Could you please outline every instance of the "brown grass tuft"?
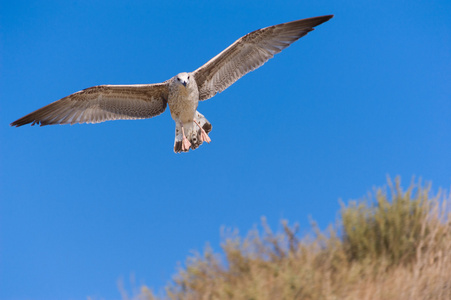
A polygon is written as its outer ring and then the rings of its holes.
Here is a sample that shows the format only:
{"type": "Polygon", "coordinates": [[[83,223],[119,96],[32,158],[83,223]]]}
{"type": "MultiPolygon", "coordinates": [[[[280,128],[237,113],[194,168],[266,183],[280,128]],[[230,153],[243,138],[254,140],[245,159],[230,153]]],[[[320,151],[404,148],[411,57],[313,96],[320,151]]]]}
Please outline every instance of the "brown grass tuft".
{"type": "Polygon", "coordinates": [[[446,206],[448,200],[439,195],[431,196],[430,189],[412,184],[405,192],[398,181],[394,185],[389,181],[389,194],[385,188],[376,190],[372,197],[358,201],[351,201],[348,206],[342,205],[338,227],[330,227],[324,234],[314,227],[314,235],[300,239],[297,234],[298,226],[289,226],[286,221],[282,222],[283,232],[273,233],[263,218],[261,231],[253,230],[244,238],[235,233],[226,236],[222,245],[223,255],[216,254],[207,246],[204,252],[189,257],[185,267],[181,269],[167,288],[165,297],[157,297],[145,287],[134,299],[147,300],[167,299],[176,300],[229,299],[263,300],[286,299],[360,299],[451,299],[451,217],[446,206]]]}

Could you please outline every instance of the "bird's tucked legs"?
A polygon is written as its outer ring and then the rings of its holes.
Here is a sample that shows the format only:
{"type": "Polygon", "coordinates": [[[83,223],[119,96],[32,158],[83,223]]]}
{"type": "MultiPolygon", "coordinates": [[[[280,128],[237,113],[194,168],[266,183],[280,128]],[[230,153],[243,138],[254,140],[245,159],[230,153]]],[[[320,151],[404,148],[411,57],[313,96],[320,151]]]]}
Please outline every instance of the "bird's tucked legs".
{"type": "Polygon", "coordinates": [[[200,138],[202,142],[204,141],[208,143],[212,142],[211,141],[211,140],[208,135],[205,131],[195,119],[194,121],[200,129],[201,130],[201,134],[200,138]]]}
{"type": "Polygon", "coordinates": [[[191,144],[188,139],[187,139],[185,135],[184,130],[183,124],[181,124],[182,134],[183,138],[182,139],[182,151],[189,151],[189,149],[191,145],[191,144]]]}

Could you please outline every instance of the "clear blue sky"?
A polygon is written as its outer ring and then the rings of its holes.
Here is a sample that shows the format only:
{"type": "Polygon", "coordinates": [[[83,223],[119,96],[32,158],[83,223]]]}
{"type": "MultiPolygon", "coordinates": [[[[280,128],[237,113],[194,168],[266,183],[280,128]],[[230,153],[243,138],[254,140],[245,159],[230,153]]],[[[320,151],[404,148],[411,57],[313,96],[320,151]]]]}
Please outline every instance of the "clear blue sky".
{"type": "Polygon", "coordinates": [[[168,281],[191,250],[201,250],[207,241],[218,250],[221,226],[234,227],[245,233],[265,215],[275,229],[281,218],[299,222],[303,231],[309,229],[309,215],[323,227],[336,219],[340,198],[345,201],[362,197],[375,186],[384,185],[387,175],[401,175],[406,186],[414,175],[432,182],[434,188],[450,186],[451,173],[451,1],[435,1],[123,1],[18,1],[0,1],[0,168],[0,300],[50,300],[73,299],[120,299],[116,281],[134,273],[137,281],[159,289],[168,281]],[[196,69],[244,34],[262,27],[324,14],[336,14],[334,18],[294,44],[256,71],[245,76],[224,92],[200,104],[199,109],[213,125],[212,143],[187,154],[173,154],[174,125],[169,112],[150,120],[108,122],[95,125],[54,126],[10,128],[9,123],[32,111],[78,90],[100,84],[160,83],[180,72],[196,69]]]}

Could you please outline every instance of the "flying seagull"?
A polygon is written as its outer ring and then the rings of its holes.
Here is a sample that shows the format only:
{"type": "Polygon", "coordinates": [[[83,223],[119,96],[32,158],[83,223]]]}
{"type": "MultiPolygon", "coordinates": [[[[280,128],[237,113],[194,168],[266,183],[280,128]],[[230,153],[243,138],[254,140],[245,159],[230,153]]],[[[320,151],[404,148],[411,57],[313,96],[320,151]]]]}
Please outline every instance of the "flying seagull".
{"type": "Polygon", "coordinates": [[[211,143],[208,134],[212,129],[211,123],[201,114],[197,110],[198,102],[208,99],[227,88],[244,75],[258,68],[275,55],[309,32],[315,27],[331,19],[334,15],[327,15],[289,22],[260,29],[252,32],[240,38],[205,64],[193,72],[183,72],[161,83],[153,84],[119,85],[101,85],[88,88],[70,95],[41,108],[9,124],[17,127],[28,124],[41,126],[58,124],[97,123],[110,120],[127,119],[142,119],[154,117],[164,112],[168,104],[172,117],[176,124],[174,149],[176,153],[197,149],[203,142],[211,143]]]}

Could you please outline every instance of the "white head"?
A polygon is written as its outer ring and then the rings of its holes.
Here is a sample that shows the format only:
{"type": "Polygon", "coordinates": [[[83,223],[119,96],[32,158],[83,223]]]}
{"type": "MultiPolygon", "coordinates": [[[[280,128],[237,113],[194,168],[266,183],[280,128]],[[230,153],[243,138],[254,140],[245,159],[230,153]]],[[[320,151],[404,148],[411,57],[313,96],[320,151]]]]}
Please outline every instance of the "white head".
{"type": "Polygon", "coordinates": [[[182,72],[175,76],[175,77],[174,81],[178,84],[180,84],[186,87],[190,83],[190,79],[191,79],[189,74],[185,72],[182,72]]]}

